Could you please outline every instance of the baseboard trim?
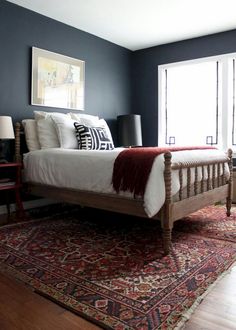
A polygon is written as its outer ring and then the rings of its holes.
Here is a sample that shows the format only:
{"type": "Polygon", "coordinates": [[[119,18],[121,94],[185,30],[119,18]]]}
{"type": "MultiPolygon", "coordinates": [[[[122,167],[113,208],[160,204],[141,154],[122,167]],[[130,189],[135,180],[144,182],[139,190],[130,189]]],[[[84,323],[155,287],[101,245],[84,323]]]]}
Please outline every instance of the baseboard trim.
{"type": "MultiPolygon", "coordinates": [[[[28,201],[23,202],[23,205],[25,210],[33,208],[35,208],[39,207],[53,204],[58,203],[58,201],[42,198],[44,199],[39,199],[28,201]]],[[[0,208],[0,215],[6,214],[7,212],[7,210],[6,205],[1,205],[0,208]]],[[[10,211],[13,212],[16,210],[16,206],[14,202],[13,204],[10,204],[10,211]]]]}

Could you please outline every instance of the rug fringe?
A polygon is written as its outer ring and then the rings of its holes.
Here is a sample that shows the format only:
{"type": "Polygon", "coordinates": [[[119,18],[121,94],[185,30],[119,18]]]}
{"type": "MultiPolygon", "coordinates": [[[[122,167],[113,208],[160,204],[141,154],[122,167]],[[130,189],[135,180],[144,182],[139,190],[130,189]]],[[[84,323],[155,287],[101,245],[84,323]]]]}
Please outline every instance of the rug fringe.
{"type": "Polygon", "coordinates": [[[204,299],[214,288],[225,276],[231,273],[233,268],[236,267],[236,260],[232,265],[219,276],[208,288],[202,295],[198,297],[191,307],[183,313],[181,313],[181,318],[177,325],[173,328],[173,330],[177,330],[184,329],[186,325],[186,323],[190,318],[197,308],[202,302],[204,299]]]}

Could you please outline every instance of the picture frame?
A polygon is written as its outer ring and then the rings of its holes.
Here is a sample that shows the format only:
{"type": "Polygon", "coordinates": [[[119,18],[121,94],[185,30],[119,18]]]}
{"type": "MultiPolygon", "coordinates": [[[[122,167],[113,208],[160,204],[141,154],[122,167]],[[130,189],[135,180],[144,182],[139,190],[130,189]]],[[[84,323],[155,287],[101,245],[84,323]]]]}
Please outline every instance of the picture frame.
{"type": "Polygon", "coordinates": [[[62,108],[76,110],[84,110],[84,100],[85,78],[85,62],[81,60],[70,57],[49,51],[35,47],[32,47],[32,73],[31,96],[31,104],[33,105],[49,107],[62,108]]]}

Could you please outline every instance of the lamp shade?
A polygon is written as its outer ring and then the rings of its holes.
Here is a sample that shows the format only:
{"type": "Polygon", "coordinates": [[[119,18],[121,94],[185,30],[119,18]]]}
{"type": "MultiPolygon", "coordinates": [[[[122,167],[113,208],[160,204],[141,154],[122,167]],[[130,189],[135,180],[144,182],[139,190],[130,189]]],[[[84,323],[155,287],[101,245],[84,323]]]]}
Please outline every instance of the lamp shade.
{"type": "Polygon", "coordinates": [[[12,119],[10,116],[0,116],[0,139],[13,139],[15,138],[13,126],[12,119]]]}
{"type": "Polygon", "coordinates": [[[118,142],[120,146],[142,146],[142,137],[141,120],[141,116],[136,114],[131,114],[129,115],[121,115],[117,117],[118,131],[118,142]]]}

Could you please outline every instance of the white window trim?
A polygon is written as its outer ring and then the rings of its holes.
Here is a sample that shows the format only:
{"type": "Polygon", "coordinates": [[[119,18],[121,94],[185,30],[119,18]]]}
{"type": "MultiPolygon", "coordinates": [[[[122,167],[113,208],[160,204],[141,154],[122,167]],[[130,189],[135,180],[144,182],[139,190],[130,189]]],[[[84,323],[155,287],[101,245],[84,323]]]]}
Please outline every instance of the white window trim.
{"type": "Polygon", "coordinates": [[[233,105],[232,100],[232,89],[228,87],[232,84],[232,77],[229,71],[229,63],[234,57],[236,66],[236,53],[227,53],[229,54],[218,55],[189,60],[164,64],[158,66],[158,145],[164,145],[165,141],[165,111],[161,111],[162,108],[165,107],[165,69],[178,66],[184,65],[188,65],[206,62],[211,61],[217,61],[221,63],[222,69],[222,105],[223,109],[222,114],[222,121],[218,124],[221,125],[220,129],[224,138],[223,145],[223,149],[227,151],[228,147],[232,148],[234,156],[236,156],[236,146],[232,146],[232,135],[230,123],[230,119],[232,118],[233,105]],[[225,108],[228,111],[224,111],[225,108]]]}

